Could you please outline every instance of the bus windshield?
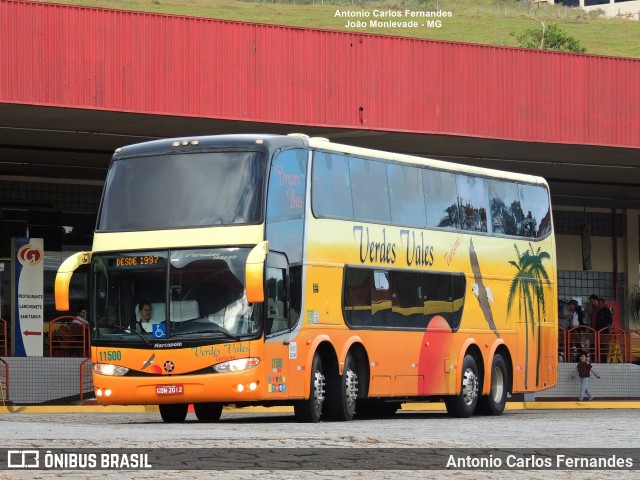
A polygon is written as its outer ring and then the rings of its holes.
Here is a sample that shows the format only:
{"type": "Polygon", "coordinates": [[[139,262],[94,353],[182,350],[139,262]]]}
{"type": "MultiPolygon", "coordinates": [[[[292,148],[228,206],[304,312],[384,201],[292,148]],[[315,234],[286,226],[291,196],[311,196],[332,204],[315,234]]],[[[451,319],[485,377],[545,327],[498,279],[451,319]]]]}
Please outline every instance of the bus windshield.
{"type": "Polygon", "coordinates": [[[116,159],[112,162],[105,182],[104,193],[97,224],[97,231],[157,230],[216,225],[256,224],[261,222],[263,201],[264,157],[263,152],[247,151],[215,151],[202,153],[151,155],[116,159]]]}
{"type": "Polygon", "coordinates": [[[253,307],[247,303],[245,293],[245,266],[249,248],[217,248],[162,251],[128,252],[114,254],[94,255],[92,261],[93,291],[91,323],[94,343],[119,341],[130,342],[173,339],[187,340],[194,339],[227,341],[257,334],[259,330],[254,316],[253,307]]]}

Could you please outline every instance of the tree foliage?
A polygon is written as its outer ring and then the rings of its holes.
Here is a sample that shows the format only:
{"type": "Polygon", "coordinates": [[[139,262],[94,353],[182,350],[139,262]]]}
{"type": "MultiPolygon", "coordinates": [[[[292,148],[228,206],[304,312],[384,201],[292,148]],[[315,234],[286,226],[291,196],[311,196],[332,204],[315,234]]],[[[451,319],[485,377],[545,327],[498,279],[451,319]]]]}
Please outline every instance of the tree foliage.
{"type": "Polygon", "coordinates": [[[533,27],[527,29],[519,35],[512,33],[511,35],[515,37],[520,47],[527,48],[585,53],[587,49],[582,46],[580,41],[568,35],[555,24],[551,24],[546,27],[539,28],[533,27]]]}
{"type": "Polygon", "coordinates": [[[517,244],[514,245],[517,260],[507,262],[517,270],[510,287],[507,306],[507,315],[511,314],[514,301],[518,298],[518,317],[525,320],[525,358],[524,379],[525,389],[528,385],[529,343],[529,329],[534,336],[537,324],[537,337],[538,347],[536,375],[536,386],[539,385],[541,350],[541,320],[546,310],[544,292],[544,286],[550,286],[550,279],[543,262],[551,258],[549,253],[542,251],[540,247],[536,250],[530,242],[528,250],[521,254],[517,244]]]}

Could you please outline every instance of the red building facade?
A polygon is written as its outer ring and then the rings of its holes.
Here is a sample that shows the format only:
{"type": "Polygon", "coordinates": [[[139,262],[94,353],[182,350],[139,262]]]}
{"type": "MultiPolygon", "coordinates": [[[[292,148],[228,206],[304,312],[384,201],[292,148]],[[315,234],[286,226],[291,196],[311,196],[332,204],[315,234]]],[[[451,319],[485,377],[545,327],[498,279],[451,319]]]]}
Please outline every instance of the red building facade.
{"type": "Polygon", "coordinates": [[[559,53],[299,28],[9,0],[0,0],[0,103],[20,104],[275,123],[490,138],[520,141],[640,148],[640,60],[559,53]]]}

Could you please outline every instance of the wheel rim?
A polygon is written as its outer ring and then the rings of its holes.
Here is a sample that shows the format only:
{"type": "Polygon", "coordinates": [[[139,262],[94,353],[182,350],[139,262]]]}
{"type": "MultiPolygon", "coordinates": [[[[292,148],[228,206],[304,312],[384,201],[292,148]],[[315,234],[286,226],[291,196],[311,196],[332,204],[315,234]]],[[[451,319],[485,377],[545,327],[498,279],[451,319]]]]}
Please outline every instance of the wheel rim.
{"type": "Polygon", "coordinates": [[[347,405],[350,406],[354,405],[357,399],[358,387],[358,378],[356,372],[350,369],[345,372],[345,400],[347,405]]]}
{"type": "Polygon", "coordinates": [[[504,378],[503,373],[501,369],[496,367],[492,373],[491,390],[492,394],[492,398],[495,403],[500,403],[502,399],[504,392],[504,378]]]}
{"type": "Polygon", "coordinates": [[[476,399],[477,395],[478,379],[474,371],[470,368],[465,370],[462,380],[462,391],[464,403],[469,407],[476,399]]]}
{"type": "Polygon", "coordinates": [[[321,411],[322,407],[325,397],[325,376],[320,371],[316,371],[314,375],[314,390],[313,394],[314,396],[314,400],[313,404],[316,411],[321,411]]]}

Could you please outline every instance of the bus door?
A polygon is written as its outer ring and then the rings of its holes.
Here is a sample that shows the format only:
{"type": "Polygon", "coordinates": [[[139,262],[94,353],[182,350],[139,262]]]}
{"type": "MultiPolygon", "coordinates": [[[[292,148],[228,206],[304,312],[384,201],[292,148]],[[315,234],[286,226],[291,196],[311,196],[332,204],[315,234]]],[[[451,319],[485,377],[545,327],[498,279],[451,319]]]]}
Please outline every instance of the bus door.
{"type": "Polygon", "coordinates": [[[264,356],[267,387],[266,398],[272,400],[289,398],[290,392],[288,388],[290,377],[289,361],[290,349],[289,335],[290,331],[288,300],[288,272],[286,256],[280,254],[268,253],[266,265],[266,286],[265,305],[266,309],[265,332],[265,343],[264,356]]]}

